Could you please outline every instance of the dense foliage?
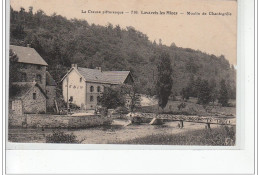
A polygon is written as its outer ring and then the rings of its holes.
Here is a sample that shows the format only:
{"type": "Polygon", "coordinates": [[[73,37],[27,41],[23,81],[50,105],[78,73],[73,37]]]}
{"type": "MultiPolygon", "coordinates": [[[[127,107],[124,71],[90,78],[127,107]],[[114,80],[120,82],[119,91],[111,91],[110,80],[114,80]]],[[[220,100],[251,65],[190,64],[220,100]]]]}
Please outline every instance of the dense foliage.
{"type": "Polygon", "coordinates": [[[206,80],[215,79],[218,83],[221,79],[225,79],[233,89],[235,82],[235,70],[223,56],[210,55],[197,50],[178,47],[174,44],[169,47],[159,43],[151,42],[147,36],[131,27],[122,28],[118,25],[114,26],[110,24],[103,26],[91,24],[84,20],[73,19],[69,20],[59,15],[55,14],[48,16],[41,10],[34,12],[32,7],[26,11],[23,7],[18,11],[14,11],[11,7],[10,22],[10,44],[24,46],[30,44],[44,59],[49,64],[48,69],[51,74],[58,83],[70,67],[71,63],[76,63],[80,66],[89,68],[102,67],[102,70],[130,70],[134,77],[139,92],[153,95],[157,94],[155,86],[158,74],[157,70],[157,66],[160,60],[158,59],[160,54],[163,50],[169,54],[173,70],[172,75],[174,84],[172,90],[175,94],[179,94],[184,87],[186,87],[192,75],[196,80],[199,77],[206,80]]]}
{"type": "Polygon", "coordinates": [[[126,105],[125,104],[125,100],[124,93],[121,91],[119,86],[115,86],[113,87],[105,87],[102,97],[100,99],[100,105],[101,103],[102,107],[106,107],[108,109],[114,109],[118,107],[126,105]]]}
{"type": "Polygon", "coordinates": [[[220,83],[220,89],[219,96],[218,100],[219,102],[222,106],[226,106],[228,105],[228,101],[229,97],[228,90],[226,85],[225,80],[222,80],[220,83]]]}

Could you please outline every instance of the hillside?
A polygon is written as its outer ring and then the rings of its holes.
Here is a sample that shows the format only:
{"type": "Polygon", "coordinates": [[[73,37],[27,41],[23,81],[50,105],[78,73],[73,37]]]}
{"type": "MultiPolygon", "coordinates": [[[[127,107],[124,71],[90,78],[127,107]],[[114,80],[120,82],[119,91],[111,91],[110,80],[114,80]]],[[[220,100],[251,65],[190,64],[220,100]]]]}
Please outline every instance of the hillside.
{"type": "Polygon", "coordinates": [[[76,63],[82,67],[86,67],[91,68],[100,67],[104,70],[131,70],[134,77],[138,85],[140,93],[155,94],[154,85],[156,80],[158,56],[163,50],[168,52],[171,56],[173,71],[172,77],[174,81],[173,90],[174,94],[179,94],[181,89],[186,86],[191,77],[205,79],[219,83],[221,79],[225,79],[229,83],[231,87],[235,87],[235,70],[223,56],[219,57],[187,48],[182,48],[178,47],[173,44],[169,47],[159,43],[151,42],[147,36],[141,32],[136,30],[132,27],[128,27],[124,29],[119,26],[113,26],[109,23],[107,26],[91,25],[86,21],[77,19],[69,20],[61,16],[54,14],[50,16],[45,15],[43,11],[38,11],[34,13],[31,7],[27,13],[23,8],[19,11],[14,11],[11,7],[10,24],[10,44],[25,46],[30,43],[49,65],[48,69],[56,81],[59,82],[61,78],[67,71],[70,67],[72,63],[76,63]]]}

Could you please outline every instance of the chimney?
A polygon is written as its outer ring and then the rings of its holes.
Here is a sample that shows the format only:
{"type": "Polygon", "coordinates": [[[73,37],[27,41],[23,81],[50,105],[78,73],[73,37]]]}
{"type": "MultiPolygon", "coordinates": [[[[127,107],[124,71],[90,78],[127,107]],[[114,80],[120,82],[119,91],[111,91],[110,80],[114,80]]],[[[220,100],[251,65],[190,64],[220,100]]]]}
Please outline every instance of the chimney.
{"type": "Polygon", "coordinates": [[[32,44],[27,44],[27,48],[28,46],[30,49],[31,45],[32,44]]]}
{"type": "Polygon", "coordinates": [[[101,67],[96,67],[96,69],[102,71],[101,67]]]}
{"type": "Polygon", "coordinates": [[[71,66],[72,68],[76,68],[77,70],[77,64],[72,64],[71,66]]]}

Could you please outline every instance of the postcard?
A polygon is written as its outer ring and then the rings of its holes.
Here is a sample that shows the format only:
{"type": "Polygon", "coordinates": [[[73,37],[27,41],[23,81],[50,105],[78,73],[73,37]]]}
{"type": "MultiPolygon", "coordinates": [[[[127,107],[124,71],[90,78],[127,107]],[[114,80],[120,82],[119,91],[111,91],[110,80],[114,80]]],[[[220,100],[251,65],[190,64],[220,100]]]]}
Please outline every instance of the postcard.
{"type": "Polygon", "coordinates": [[[8,143],[71,144],[158,145],[199,146],[224,146],[232,148],[237,145],[237,114],[236,110],[237,72],[237,1],[194,0],[135,0],[131,1],[123,0],[113,0],[109,1],[99,0],[10,0],[9,78],[8,119],[8,143]]]}

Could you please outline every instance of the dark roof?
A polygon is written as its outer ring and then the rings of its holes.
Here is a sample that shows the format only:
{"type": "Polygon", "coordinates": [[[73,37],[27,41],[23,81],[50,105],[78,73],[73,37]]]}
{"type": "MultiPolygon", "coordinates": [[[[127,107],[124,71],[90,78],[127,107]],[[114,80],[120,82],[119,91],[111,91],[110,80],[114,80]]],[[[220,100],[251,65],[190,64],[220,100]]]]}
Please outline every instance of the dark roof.
{"type": "Polygon", "coordinates": [[[10,91],[10,99],[21,99],[35,86],[37,86],[47,99],[47,95],[46,94],[40,86],[35,82],[14,82],[16,83],[12,83],[10,91]]]}
{"type": "Polygon", "coordinates": [[[124,82],[130,73],[130,71],[103,71],[96,69],[90,69],[86,68],[78,67],[78,72],[84,77],[86,81],[92,82],[103,83],[116,84],[120,84],[124,83],[124,82]]]}
{"type": "Polygon", "coordinates": [[[109,80],[109,81],[114,82],[121,84],[125,82],[126,79],[130,74],[131,76],[130,71],[105,71],[103,72],[105,75],[109,80]]]}
{"type": "Polygon", "coordinates": [[[10,44],[10,49],[12,49],[12,50],[18,57],[18,62],[25,63],[41,65],[47,66],[48,65],[44,60],[37,52],[34,48],[26,47],[11,45],[10,44]]]}
{"type": "Polygon", "coordinates": [[[46,85],[49,86],[56,86],[57,85],[55,81],[52,77],[48,71],[46,71],[46,85]]]}

